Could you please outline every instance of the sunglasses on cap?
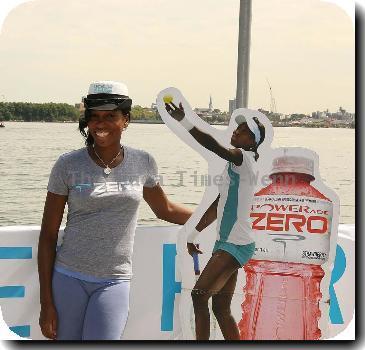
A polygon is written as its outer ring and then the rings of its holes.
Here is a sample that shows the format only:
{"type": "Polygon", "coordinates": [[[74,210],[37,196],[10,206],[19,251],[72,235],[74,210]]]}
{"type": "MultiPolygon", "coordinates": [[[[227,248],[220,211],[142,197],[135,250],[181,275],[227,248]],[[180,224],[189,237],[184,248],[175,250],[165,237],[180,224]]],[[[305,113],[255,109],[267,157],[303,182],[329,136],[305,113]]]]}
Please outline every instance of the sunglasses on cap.
{"type": "Polygon", "coordinates": [[[128,108],[130,108],[132,104],[132,100],[127,96],[123,96],[119,97],[114,97],[96,98],[92,98],[88,97],[84,98],[83,102],[86,109],[97,110],[113,110],[119,107],[128,108]]]}

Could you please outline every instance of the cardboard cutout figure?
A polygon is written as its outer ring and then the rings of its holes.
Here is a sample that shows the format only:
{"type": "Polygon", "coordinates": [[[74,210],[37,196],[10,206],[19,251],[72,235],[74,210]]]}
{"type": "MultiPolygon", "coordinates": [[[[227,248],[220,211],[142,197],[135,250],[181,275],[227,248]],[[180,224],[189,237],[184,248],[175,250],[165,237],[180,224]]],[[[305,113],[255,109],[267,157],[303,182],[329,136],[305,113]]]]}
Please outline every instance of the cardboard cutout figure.
{"type": "MultiPolygon", "coordinates": [[[[243,108],[233,111],[228,128],[222,132],[211,126],[197,116],[179,91],[173,87],[161,91],[157,99],[158,110],[165,123],[181,139],[202,155],[208,162],[208,185],[201,203],[194,214],[181,231],[177,243],[177,270],[182,283],[182,290],[179,306],[182,330],[184,339],[193,339],[200,334],[210,335],[210,339],[229,338],[230,334],[223,328],[221,334],[215,317],[221,318],[216,295],[221,295],[220,303],[225,293],[233,300],[226,302],[237,321],[241,339],[260,340],[313,340],[326,338],[328,334],[329,310],[329,290],[331,273],[336,252],[339,203],[336,194],[324,185],[319,175],[318,156],[312,151],[302,148],[282,148],[274,150],[270,147],[273,136],[273,129],[267,117],[260,112],[243,108]],[[258,148],[259,158],[255,157],[254,167],[246,167],[242,173],[234,160],[215,145],[215,141],[227,150],[237,145],[234,131],[242,120],[249,125],[255,116],[265,127],[265,138],[258,148]],[[212,272],[212,261],[210,251],[222,250],[234,256],[245,268],[240,270],[234,292],[227,293],[225,287],[232,282],[230,278],[222,290],[222,284],[211,282],[212,290],[201,288],[210,275],[219,280],[226,271],[212,272]],[[199,299],[209,299],[210,321],[210,331],[202,330],[202,315],[194,316],[199,311],[199,299]],[[242,260],[233,248],[249,245],[254,240],[255,251],[248,261],[242,260]],[[202,221],[214,201],[218,201],[216,218],[211,225],[202,225],[202,221]],[[199,244],[199,249],[206,254],[189,256],[186,243],[192,242],[192,236],[199,244]],[[197,241],[195,227],[203,229],[197,241]],[[196,129],[209,136],[203,141],[196,129]],[[195,297],[196,290],[206,297],[195,297]],[[204,277],[198,279],[205,265],[204,277]],[[245,226],[245,222],[250,222],[249,231],[245,226]],[[192,307],[192,296],[196,305],[192,307]],[[251,185],[245,187],[245,181],[251,185]]],[[[247,161],[245,153],[252,153],[250,148],[245,146],[243,161],[247,161]]],[[[251,134],[258,141],[261,135],[256,131],[251,134]]],[[[219,262],[214,267],[221,268],[219,262]]]]}

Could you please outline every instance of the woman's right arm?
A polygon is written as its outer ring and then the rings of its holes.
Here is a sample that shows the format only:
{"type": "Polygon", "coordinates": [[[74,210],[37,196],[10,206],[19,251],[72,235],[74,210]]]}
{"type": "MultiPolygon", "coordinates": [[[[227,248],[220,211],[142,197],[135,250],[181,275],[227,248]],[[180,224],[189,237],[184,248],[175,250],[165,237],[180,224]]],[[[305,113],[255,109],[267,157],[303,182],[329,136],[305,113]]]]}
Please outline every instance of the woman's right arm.
{"type": "Polygon", "coordinates": [[[40,288],[40,296],[41,312],[39,322],[43,335],[48,338],[55,340],[57,328],[57,316],[52,294],[52,277],[58,237],[58,232],[61,224],[65,206],[68,197],[48,192],[45,203],[41,229],[38,246],[38,269],[40,288]]]}

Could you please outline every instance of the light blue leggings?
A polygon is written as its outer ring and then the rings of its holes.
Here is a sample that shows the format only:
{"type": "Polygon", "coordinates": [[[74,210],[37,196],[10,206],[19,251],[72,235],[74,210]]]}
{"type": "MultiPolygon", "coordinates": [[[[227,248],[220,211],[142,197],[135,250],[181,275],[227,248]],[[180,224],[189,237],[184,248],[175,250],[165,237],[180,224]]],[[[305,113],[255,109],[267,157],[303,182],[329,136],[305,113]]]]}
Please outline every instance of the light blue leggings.
{"type": "Polygon", "coordinates": [[[58,316],[57,340],[119,340],[124,330],[128,316],[129,306],[129,298],[130,280],[121,280],[116,282],[94,283],[83,281],[58,272],[54,270],[53,277],[53,297],[58,316]]]}

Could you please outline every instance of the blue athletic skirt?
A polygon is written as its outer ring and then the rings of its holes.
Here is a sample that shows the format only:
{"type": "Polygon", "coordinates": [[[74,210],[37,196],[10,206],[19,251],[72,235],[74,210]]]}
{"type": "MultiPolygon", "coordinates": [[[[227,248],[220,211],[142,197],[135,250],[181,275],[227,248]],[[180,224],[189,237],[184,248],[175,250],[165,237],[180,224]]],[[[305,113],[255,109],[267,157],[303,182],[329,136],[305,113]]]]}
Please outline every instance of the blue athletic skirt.
{"type": "Polygon", "coordinates": [[[213,249],[213,253],[218,250],[222,250],[227,252],[233,256],[239,263],[242,267],[248,260],[250,260],[254,254],[255,250],[255,242],[245,245],[237,245],[232,243],[220,241],[216,241],[216,242],[213,249]]]}

